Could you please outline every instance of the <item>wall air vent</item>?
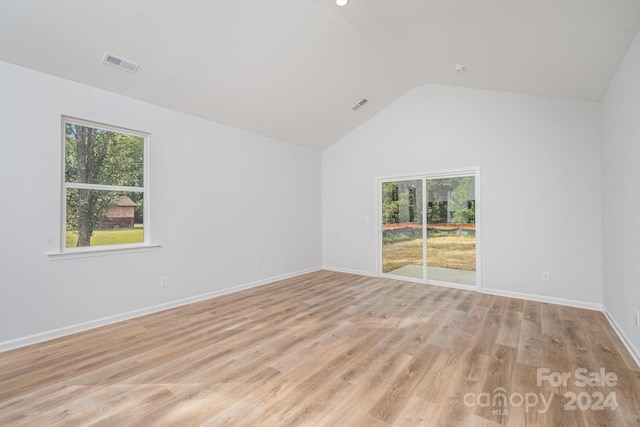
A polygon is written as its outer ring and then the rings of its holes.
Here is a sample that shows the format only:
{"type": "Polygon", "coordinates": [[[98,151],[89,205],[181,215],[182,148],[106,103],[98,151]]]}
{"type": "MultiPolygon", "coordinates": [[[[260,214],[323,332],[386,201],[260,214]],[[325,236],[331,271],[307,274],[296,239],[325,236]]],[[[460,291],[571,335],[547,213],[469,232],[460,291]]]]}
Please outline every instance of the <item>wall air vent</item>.
{"type": "Polygon", "coordinates": [[[364,98],[363,98],[354,105],[352,106],[352,110],[356,111],[368,102],[368,100],[364,98]]]}
{"type": "Polygon", "coordinates": [[[133,62],[117,56],[107,52],[104,56],[102,62],[105,64],[113,66],[130,73],[135,73],[140,65],[133,62]]]}

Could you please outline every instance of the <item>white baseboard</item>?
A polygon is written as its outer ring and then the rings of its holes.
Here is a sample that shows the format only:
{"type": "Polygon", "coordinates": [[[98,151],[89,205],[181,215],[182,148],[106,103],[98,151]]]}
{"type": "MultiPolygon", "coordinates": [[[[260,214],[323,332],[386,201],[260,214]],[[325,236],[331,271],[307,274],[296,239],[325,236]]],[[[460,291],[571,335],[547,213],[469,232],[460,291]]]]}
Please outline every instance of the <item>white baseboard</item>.
{"type": "Polygon", "coordinates": [[[620,339],[627,349],[639,368],[640,368],[640,352],[627,337],[623,330],[618,324],[613,316],[605,306],[603,308],[603,312],[605,316],[620,339]]]}
{"type": "Polygon", "coordinates": [[[597,311],[603,311],[603,305],[598,303],[593,303],[582,301],[551,297],[503,290],[487,288],[483,288],[479,292],[493,295],[540,302],[560,305],[597,311]]]}
{"type": "Polygon", "coordinates": [[[317,271],[322,267],[317,267],[311,268],[235,286],[211,292],[140,309],[128,312],[89,321],[43,332],[7,341],[0,342],[0,352],[6,351],[69,335],[91,329],[138,317],[201,301],[219,296],[228,294],[251,288],[257,287],[277,281],[295,277],[317,271]]]}
{"type": "Polygon", "coordinates": [[[350,269],[343,268],[339,267],[335,267],[323,265],[320,269],[331,271],[357,275],[369,277],[377,277],[379,276],[375,273],[369,272],[350,269]]]}
{"type": "MultiPolygon", "coordinates": [[[[603,311],[603,305],[596,303],[551,297],[489,288],[484,288],[478,289],[476,286],[451,284],[431,281],[429,285],[445,287],[484,293],[492,295],[501,296],[519,299],[536,301],[592,310],[597,311],[603,311]]],[[[396,277],[389,275],[383,275],[381,276],[376,273],[323,265],[321,269],[332,271],[371,277],[383,277],[397,280],[414,282],[419,283],[424,283],[423,279],[414,279],[406,277],[396,277]]]]}

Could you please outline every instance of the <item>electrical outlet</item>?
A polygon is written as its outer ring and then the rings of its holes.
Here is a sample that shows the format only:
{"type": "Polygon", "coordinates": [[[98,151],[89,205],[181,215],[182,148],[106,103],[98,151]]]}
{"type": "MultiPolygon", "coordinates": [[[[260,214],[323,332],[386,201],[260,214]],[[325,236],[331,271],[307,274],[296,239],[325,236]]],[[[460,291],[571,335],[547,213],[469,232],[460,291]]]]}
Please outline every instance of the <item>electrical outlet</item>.
{"type": "Polygon", "coordinates": [[[169,283],[169,277],[167,276],[162,276],[160,280],[160,287],[163,288],[168,287],[169,283]]]}
{"type": "Polygon", "coordinates": [[[640,327],[640,309],[636,308],[635,311],[636,318],[635,321],[637,327],[640,327]]]}
{"type": "Polygon", "coordinates": [[[550,280],[550,273],[548,272],[542,272],[541,275],[541,280],[545,282],[549,282],[550,280]]]}
{"type": "Polygon", "coordinates": [[[262,261],[261,260],[257,260],[256,263],[256,269],[260,269],[262,265],[262,261]]]}

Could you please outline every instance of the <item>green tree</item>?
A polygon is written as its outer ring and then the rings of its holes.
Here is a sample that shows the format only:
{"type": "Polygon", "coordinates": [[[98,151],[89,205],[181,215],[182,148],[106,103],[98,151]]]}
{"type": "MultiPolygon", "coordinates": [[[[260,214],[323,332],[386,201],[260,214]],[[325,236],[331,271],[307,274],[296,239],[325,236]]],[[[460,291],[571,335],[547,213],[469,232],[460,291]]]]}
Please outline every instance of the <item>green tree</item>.
{"type": "Polygon", "coordinates": [[[430,224],[445,223],[475,223],[475,177],[458,177],[453,178],[431,179],[427,181],[428,195],[427,222],[430,224]]]}
{"type": "Polygon", "coordinates": [[[388,224],[404,222],[421,222],[422,211],[421,190],[421,181],[400,181],[398,182],[387,182],[382,184],[382,219],[384,224],[388,224]]]}
{"type": "Polygon", "coordinates": [[[457,223],[475,223],[475,177],[462,177],[460,178],[456,178],[457,182],[451,193],[453,217],[452,218],[452,222],[457,223]]]}
{"type": "Polygon", "coordinates": [[[399,222],[399,190],[397,182],[384,182],[382,185],[382,220],[384,224],[393,224],[399,222]]]}

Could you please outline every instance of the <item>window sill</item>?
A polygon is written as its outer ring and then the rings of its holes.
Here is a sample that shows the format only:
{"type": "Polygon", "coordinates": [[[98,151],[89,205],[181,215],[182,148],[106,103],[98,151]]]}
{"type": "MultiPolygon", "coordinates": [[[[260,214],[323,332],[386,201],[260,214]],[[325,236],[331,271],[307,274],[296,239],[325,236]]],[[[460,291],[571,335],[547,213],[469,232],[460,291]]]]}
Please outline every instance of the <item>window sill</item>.
{"type": "Polygon", "coordinates": [[[133,246],[121,245],[106,247],[98,247],[83,249],[73,249],[63,252],[56,252],[48,253],[47,256],[50,261],[54,261],[66,259],[70,259],[116,255],[131,253],[157,251],[162,246],[159,244],[146,244],[144,245],[137,245],[133,246]]]}

